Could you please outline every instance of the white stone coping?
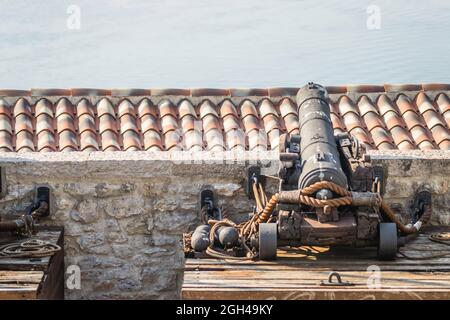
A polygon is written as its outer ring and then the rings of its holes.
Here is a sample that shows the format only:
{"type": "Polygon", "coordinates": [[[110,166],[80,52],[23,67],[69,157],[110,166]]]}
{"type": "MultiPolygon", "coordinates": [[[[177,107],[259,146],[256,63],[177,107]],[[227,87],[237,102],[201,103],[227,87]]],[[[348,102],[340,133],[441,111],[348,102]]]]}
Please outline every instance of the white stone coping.
{"type": "Polygon", "coordinates": [[[32,162],[36,161],[43,162],[75,162],[98,161],[171,161],[177,164],[183,164],[183,162],[192,163],[219,163],[223,162],[232,164],[237,161],[264,162],[278,161],[280,154],[276,151],[244,151],[240,152],[230,151],[217,152],[205,151],[119,151],[112,152],[97,151],[93,152],[25,152],[21,153],[5,152],[0,152],[0,163],[17,162],[32,162]]]}
{"type": "MultiPolygon", "coordinates": [[[[224,151],[220,152],[204,151],[119,151],[112,152],[97,151],[93,152],[25,152],[21,153],[5,152],[0,152],[0,163],[23,162],[56,162],[117,161],[167,161],[182,165],[184,161],[189,164],[196,163],[215,163],[232,164],[238,162],[256,162],[260,161],[264,163],[278,162],[279,158],[279,151],[224,151]]],[[[419,150],[404,151],[396,150],[390,150],[388,151],[369,151],[368,154],[374,159],[450,159],[450,151],[438,150],[423,151],[419,150]]]]}
{"type": "Polygon", "coordinates": [[[390,150],[388,151],[372,151],[368,152],[372,159],[389,160],[409,160],[413,159],[422,160],[450,160],[450,150],[431,150],[427,151],[417,150],[406,151],[394,150],[390,150]]]}

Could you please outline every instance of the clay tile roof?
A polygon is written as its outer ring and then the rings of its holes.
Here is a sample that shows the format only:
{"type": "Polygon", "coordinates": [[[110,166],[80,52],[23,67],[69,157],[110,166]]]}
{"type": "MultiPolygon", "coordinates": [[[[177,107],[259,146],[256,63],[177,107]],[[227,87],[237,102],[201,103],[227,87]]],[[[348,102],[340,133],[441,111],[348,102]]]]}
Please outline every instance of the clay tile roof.
{"type": "MultiPolygon", "coordinates": [[[[299,87],[277,87],[273,88],[227,89],[206,88],[190,89],[94,89],[90,88],[62,89],[0,90],[0,151],[15,152],[96,151],[181,150],[265,150],[277,148],[279,135],[285,132],[299,134],[299,126],[295,96],[299,87]]],[[[335,133],[349,132],[365,144],[368,149],[390,150],[435,149],[450,150],[450,84],[400,84],[329,86],[331,119],[335,133]]]]}

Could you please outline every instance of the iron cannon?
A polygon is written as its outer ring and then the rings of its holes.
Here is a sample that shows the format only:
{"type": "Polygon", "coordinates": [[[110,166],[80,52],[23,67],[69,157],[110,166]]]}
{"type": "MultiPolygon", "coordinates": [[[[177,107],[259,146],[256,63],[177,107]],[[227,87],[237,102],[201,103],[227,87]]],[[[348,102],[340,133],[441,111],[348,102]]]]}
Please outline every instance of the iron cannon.
{"type": "Polygon", "coordinates": [[[431,213],[431,193],[427,190],[418,190],[415,202],[417,211],[412,222],[404,224],[383,200],[384,186],[384,169],[380,166],[372,165],[370,156],[365,152],[364,145],[348,133],[334,133],[330,110],[330,101],[327,91],[323,86],[313,83],[309,83],[298,91],[296,98],[299,128],[299,134],[284,134],[280,136],[279,144],[280,164],[277,177],[278,181],[278,191],[269,198],[264,189],[266,179],[258,166],[250,166],[246,172],[246,190],[249,197],[254,199],[256,204],[250,219],[239,224],[214,214],[212,201],[209,201],[210,211],[204,210],[203,219],[211,228],[200,228],[192,237],[194,246],[206,250],[207,254],[220,258],[232,256],[237,259],[275,259],[278,246],[343,246],[364,247],[373,246],[378,248],[378,259],[389,260],[395,259],[399,245],[411,235],[417,233],[423,224],[429,220],[431,213]],[[239,236],[234,236],[232,245],[224,246],[220,249],[219,233],[234,228],[239,236]],[[200,237],[200,230],[208,230],[210,237],[205,234],[200,237]]]}

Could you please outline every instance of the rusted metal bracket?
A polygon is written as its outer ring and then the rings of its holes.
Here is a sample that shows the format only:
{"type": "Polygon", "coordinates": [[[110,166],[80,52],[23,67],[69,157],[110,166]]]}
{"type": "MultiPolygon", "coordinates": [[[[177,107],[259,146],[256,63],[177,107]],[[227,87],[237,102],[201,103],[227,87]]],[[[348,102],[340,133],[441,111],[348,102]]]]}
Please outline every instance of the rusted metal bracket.
{"type": "Polygon", "coordinates": [[[373,166],[373,170],[374,180],[375,181],[377,182],[378,190],[374,190],[372,191],[377,192],[382,196],[384,195],[385,187],[384,170],[382,166],[373,166]]]}
{"type": "Polygon", "coordinates": [[[254,181],[256,181],[262,184],[264,188],[265,182],[265,177],[261,175],[261,168],[258,166],[251,166],[246,169],[245,188],[246,193],[249,199],[253,199],[254,198],[253,191],[253,185],[254,181]]]}
{"type": "Polygon", "coordinates": [[[209,219],[222,220],[222,214],[221,210],[217,206],[215,194],[212,187],[204,187],[200,194],[200,216],[201,214],[200,220],[206,224],[209,219]]]}
{"type": "Polygon", "coordinates": [[[50,187],[44,184],[45,185],[37,185],[35,189],[35,194],[34,199],[32,205],[28,209],[28,214],[32,214],[35,211],[39,218],[43,218],[48,216],[54,213],[54,203],[53,194],[50,187]]]}
{"type": "Polygon", "coordinates": [[[329,275],[327,280],[322,280],[320,283],[321,286],[353,286],[354,284],[350,282],[342,281],[342,279],[339,273],[337,272],[331,272],[329,275]],[[333,281],[333,277],[335,277],[337,281],[335,282],[333,281]]]}
{"type": "Polygon", "coordinates": [[[427,206],[431,206],[432,202],[432,198],[431,193],[428,189],[424,188],[420,188],[422,189],[417,190],[414,200],[413,207],[413,217],[415,221],[418,221],[420,218],[424,213],[427,206]]]}

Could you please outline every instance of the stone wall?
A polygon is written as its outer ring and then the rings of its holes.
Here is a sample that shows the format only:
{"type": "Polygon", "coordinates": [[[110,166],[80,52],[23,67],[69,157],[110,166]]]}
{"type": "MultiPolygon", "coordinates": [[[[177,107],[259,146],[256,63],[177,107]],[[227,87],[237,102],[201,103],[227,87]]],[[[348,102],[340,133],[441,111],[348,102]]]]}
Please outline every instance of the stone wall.
{"type": "Polygon", "coordinates": [[[432,200],[433,214],[430,223],[432,225],[450,225],[450,151],[429,151],[423,152],[419,151],[403,152],[393,151],[389,153],[372,152],[372,162],[383,166],[385,174],[386,187],[384,197],[395,210],[406,213],[406,218],[411,213],[414,196],[416,191],[421,188],[429,189],[432,193],[432,200]]]}
{"type": "MultiPolygon", "coordinates": [[[[5,168],[7,193],[0,201],[0,209],[3,219],[11,218],[22,212],[32,201],[35,184],[49,184],[53,191],[56,212],[42,224],[65,226],[65,266],[78,265],[81,270],[81,290],[65,290],[65,299],[107,299],[112,298],[135,299],[151,299],[180,298],[184,260],[181,241],[182,233],[193,229],[199,223],[198,204],[200,191],[206,186],[213,186],[217,193],[219,204],[226,204],[230,217],[239,220],[250,212],[251,207],[243,188],[245,162],[233,163],[233,153],[225,153],[225,165],[220,154],[216,160],[215,154],[196,154],[196,164],[172,160],[177,158],[167,152],[111,153],[97,153],[0,154],[0,165],[5,168]]],[[[269,153],[269,160],[264,162],[270,168],[270,157],[277,158],[269,153]]],[[[248,160],[253,163],[258,155],[254,154],[248,160]]]]}
{"type": "MultiPolygon", "coordinates": [[[[200,154],[183,153],[184,159],[196,159],[195,163],[183,161],[175,161],[177,152],[105,152],[81,153],[18,154],[6,153],[0,154],[0,166],[5,167],[7,192],[0,202],[0,211],[4,220],[20,213],[31,202],[36,184],[48,184],[53,189],[55,212],[44,223],[51,225],[63,225],[65,229],[65,266],[77,264],[81,270],[81,290],[65,290],[66,299],[100,299],[104,298],[149,299],[180,298],[184,261],[181,242],[182,233],[193,229],[198,223],[198,199],[200,190],[206,186],[213,186],[217,193],[219,202],[225,204],[231,217],[239,221],[251,210],[252,202],[247,199],[244,190],[244,168],[250,163],[254,164],[257,159],[263,159],[264,173],[274,175],[278,167],[277,154],[270,152],[237,154],[239,161],[235,161],[236,154],[229,152],[218,154],[204,152],[200,154]]],[[[434,212],[433,223],[450,225],[450,200],[448,188],[450,156],[446,154],[421,155],[374,154],[374,161],[383,165],[387,171],[386,199],[406,208],[416,189],[420,184],[425,183],[433,190],[434,212]]]]}

